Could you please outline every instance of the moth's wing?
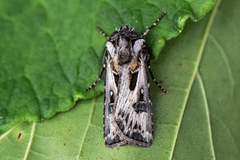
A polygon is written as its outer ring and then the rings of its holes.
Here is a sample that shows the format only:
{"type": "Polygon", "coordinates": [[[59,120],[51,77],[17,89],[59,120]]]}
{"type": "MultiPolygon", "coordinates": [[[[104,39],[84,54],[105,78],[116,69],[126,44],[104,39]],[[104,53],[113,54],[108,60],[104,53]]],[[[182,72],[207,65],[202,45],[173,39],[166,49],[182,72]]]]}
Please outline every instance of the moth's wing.
{"type": "Polygon", "coordinates": [[[147,67],[148,55],[143,42],[146,42],[142,39],[139,39],[139,44],[135,42],[135,44],[133,47],[133,51],[139,52],[137,59],[138,65],[133,74],[130,70],[131,66],[124,67],[121,75],[119,78],[119,84],[122,84],[118,88],[118,95],[116,101],[115,119],[118,126],[122,133],[121,137],[125,139],[130,143],[141,146],[150,146],[152,143],[153,137],[152,114],[152,110],[150,96],[150,87],[148,77],[148,71],[147,67]]]}
{"type": "MultiPolygon", "coordinates": [[[[119,76],[113,73],[112,62],[111,64],[112,60],[110,53],[108,52],[114,52],[110,50],[105,51],[107,52],[105,59],[105,70],[104,99],[104,115],[103,119],[104,123],[104,138],[105,144],[108,148],[109,147],[119,146],[127,144],[127,141],[123,139],[120,135],[119,131],[120,131],[115,121],[114,112],[115,114],[115,105],[116,107],[115,101],[117,96],[118,90],[117,86],[118,86],[117,81],[118,77],[119,76]]],[[[108,47],[112,45],[111,43],[107,43],[107,47],[108,47]]]]}

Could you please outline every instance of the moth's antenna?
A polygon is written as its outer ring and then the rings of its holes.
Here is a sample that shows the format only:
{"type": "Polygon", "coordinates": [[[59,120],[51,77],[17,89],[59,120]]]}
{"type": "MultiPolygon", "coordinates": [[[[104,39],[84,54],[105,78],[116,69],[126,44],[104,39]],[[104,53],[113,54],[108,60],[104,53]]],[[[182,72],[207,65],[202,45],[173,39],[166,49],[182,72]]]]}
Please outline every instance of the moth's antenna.
{"type": "Polygon", "coordinates": [[[158,22],[162,19],[165,14],[166,16],[166,12],[164,12],[156,21],[153,25],[142,33],[140,37],[142,38],[144,36],[148,33],[150,29],[151,29],[155,26],[156,26],[158,22]]]}
{"type": "Polygon", "coordinates": [[[105,69],[105,64],[103,64],[103,68],[100,68],[102,65],[103,56],[106,54],[104,54],[105,52],[105,47],[101,56],[101,60],[99,62],[99,68],[98,79],[88,88],[84,90],[85,92],[90,90],[91,89],[95,86],[96,86],[95,90],[95,94],[97,90],[97,85],[101,78],[105,69]]]}
{"type": "Polygon", "coordinates": [[[109,36],[106,35],[106,34],[100,27],[96,26],[96,28],[101,34],[107,38],[107,40],[109,40],[109,36]]]}

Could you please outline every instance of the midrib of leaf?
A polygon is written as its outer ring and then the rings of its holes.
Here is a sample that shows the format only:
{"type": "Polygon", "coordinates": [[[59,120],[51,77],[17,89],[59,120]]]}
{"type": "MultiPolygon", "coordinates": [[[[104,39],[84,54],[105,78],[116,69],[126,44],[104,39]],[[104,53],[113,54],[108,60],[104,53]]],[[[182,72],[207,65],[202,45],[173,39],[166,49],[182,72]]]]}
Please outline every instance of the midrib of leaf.
{"type": "Polygon", "coordinates": [[[82,140],[82,142],[79,149],[79,154],[78,159],[80,159],[82,149],[84,141],[86,137],[88,131],[91,124],[91,121],[93,113],[95,101],[95,98],[93,98],[92,109],[91,107],[90,115],[87,127],[84,133],[82,140]]]}
{"type": "Polygon", "coordinates": [[[33,139],[35,131],[36,126],[36,122],[33,122],[32,131],[31,129],[31,134],[27,148],[25,153],[24,160],[26,160],[29,153],[30,149],[33,139]]]}
{"type": "Polygon", "coordinates": [[[202,93],[204,102],[205,106],[204,104],[205,108],[207,117],[208,128],[209,132],[209,136],[211,147],[211,149],[213,157],[214,160],[216,159],[215,154],[213,142],[211,129],[210,120],[210,116],[208,104],[206,95],[204,87],[201,76],[199,73],[200,72],[197,72],[197,76],[199,80],[200,84],[200,86],[202,93]]]}
{"type": "Polygon", "coordinates": [[[211,14],[205,30],[201,46],[200,47],[196,63],[193,74],[190,81],[190,84],[187,90],[187,94],[185,99],[184,102],[182,112],[181,112],[179,121],[177,126],[177,130],[175,135],[171,152],[170,159],[170,160],[173,159],[173,155],[177,139],[177,138],[179,131],[183,115],[187,102],[189,95],[190,92],[192,87],[195,75],[197,75],[198,69],[203,52],[205,46],[209,33],[210,29],[215,17],[218,8],[221,3],[221,0],[217,0],[217,1],[213,10],[211,14]]]}

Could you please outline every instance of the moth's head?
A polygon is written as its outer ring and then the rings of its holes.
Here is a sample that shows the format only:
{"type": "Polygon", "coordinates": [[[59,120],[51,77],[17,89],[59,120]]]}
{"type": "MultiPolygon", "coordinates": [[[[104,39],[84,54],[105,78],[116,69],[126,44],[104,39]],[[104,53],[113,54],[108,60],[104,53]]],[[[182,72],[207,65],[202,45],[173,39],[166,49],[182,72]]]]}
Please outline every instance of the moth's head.
{"type": "Polygon", "coordinates": [[[110,36],[109,41],[114,42],[118,44],[119,39],[125,40],[126,41],[139,39],[139,37],[135,31],[134,32],[134,28],[131,28],[127,25],[123,25],[119,28],[116,28],[116,31],[110,36]]]}
{"type": "Polygon", "coordinates": [[[135,33],[134,28],[131,28],[127,25],[123,25],[118,29],[117,30],[118,34],[121,36],[132,39],[136,39],[138,37],[136,31],[135,33]]]}
{"type": "Polygon", "coordinates": [[[134,28],[131,28],[127,25],[123,25],[118,29],[116,29],[119,33],[126,34],[125,36],[127,36],[132,33],[134,32],[134,28]]]}
{"type": "Polygon", "coordinates": [[[117,30],[122,31],[130,31],[135,29],[133,28],[128,27],[128,25],[127,25],[123,25],[117,30]]]}

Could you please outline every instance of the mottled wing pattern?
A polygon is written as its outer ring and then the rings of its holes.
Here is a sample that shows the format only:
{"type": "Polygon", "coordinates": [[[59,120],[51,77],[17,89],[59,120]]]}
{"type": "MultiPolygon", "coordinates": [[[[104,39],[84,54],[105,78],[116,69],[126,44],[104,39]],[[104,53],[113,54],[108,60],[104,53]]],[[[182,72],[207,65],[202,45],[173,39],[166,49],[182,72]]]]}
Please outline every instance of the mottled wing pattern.
{"type": "Polygon", "coordinates": [[[152,112],[149,87],[148,76],[147,61],[148,63],[148,55],[145,48],[145,39],[139,39],[130,43],[128,50],[131,53],[130,60],[126,59],[122,59],[119,55],[121,52],[121,48],[116,48],[113,43],[109,42],[108,41],[106,45],[107,51],[105,59],[105,83],[107,82],[109,84],[105,84],[104,97],[104,137],[106,146],[111,147],[124,145],[129,143],[140,146],[150,146],[152,142],[153,138],[152,119],[152,112]]]}
{"type": "Polygon", "coordinates": [[[111,147],[117,146],[116,145],[117,143],[120,147],[120,145],[124,145],[127,144],[127,141],[122,138],[120,140],[121,134],[119,128],[115,120],[114,113],[115,113],[116,105],[116,99],[118,95],[118,85],[116,85],[116,82],[119,76],[118,73],[115,73],[115,75],[112,71],[112,65],[113,63],[112,58],[109,52],[109,50],[106,51],[105,64],[105,68],[104,95],[104,115],[103,119],[104,123],[104,138],[106,146],[111,147]]]}

